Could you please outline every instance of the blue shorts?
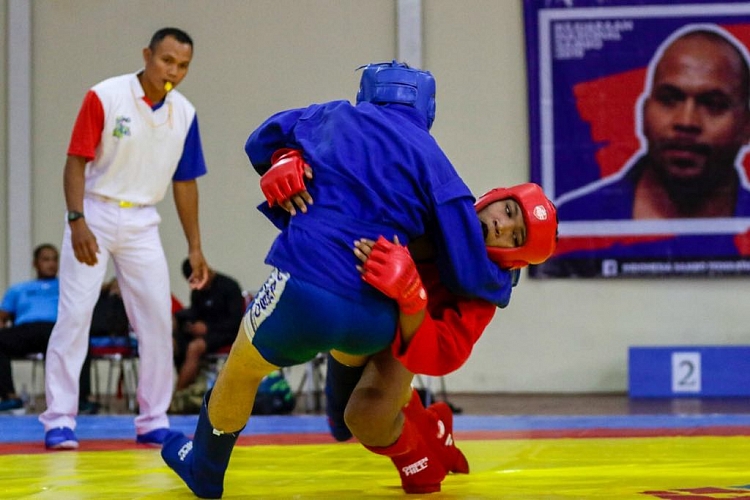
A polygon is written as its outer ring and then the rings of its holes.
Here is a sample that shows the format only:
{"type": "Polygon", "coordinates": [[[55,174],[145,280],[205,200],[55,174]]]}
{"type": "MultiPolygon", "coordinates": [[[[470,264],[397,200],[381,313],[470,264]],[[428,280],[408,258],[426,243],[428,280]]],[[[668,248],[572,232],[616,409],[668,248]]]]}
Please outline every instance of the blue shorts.
{"type": "Polygon", "coordinates": [[[330,292],[310,283],[297,279],[275,268],[249,306],[244,318],[245,329],[252,337],[252,342],[266,361],[280,367],[302,364],[312,359],[319,353],[334,349],[354,355],[369,355],[383,350],[393,342],[397,326],[398,310],[395,302],[385,296],[363,302],[350,300],[330,292]]]}

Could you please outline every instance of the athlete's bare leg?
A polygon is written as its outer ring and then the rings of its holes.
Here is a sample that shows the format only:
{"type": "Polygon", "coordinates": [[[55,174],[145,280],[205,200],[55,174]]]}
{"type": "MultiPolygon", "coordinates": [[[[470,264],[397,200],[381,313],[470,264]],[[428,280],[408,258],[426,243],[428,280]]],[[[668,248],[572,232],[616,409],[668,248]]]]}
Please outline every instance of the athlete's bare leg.
{"type": "Polygon", "coordinates": [[[209,419],[215,429],[224,432],[235,432],[245,426],[251,414],[258,387],[265,376],[279,368],[266,361],[252,344],[244,330],[244,321],[240,328],[227,360],[218,376],[208,403],[208,413],[209,419]]]}
{"type": "Polygon", "coordinates": [[[277,368],[264,360],[245,333],[243,322],[227,361],[220,373],[214,386],[206,395],[199,415],[195,433],[192,440],[180,432],[174,432],[166,437],[161,453],[164,460],[185,482],[188,487],[200,498],[220,498],[223,493],[224,476],[236,441],[250,416],[258,387],[264,376],[277,368]]]}
{"type": "Polygon", "coordinates": [[[410,399],[413,374],[392,356],[389,348],[370,358],[360,380],[351,396],[345,412],[345,420],[348,427],[361,443],[368,446],[384,447],[393,444],[402,432],[404,418],[401,409],[410,399]]]}

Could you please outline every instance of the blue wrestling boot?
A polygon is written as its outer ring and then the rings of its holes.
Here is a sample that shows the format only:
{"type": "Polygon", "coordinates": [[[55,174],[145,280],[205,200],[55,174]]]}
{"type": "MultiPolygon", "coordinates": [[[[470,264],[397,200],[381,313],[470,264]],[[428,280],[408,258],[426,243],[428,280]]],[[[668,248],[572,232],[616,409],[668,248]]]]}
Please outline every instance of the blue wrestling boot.
{"type": "Polygon", "coordinates": [[[328,353],[326,361],[326,377],[325,381],[326,409],[327,420],[331,434],[338,441],[343,442],[352,438],[352,434],[344,420],[344,412],[353,391],[359,381],[364,370],[364,366],[360,367],[352,367],[344,365],[336,360],[328,353]]]}
{"type": "Polygon", "coordinates": [[[209,420],[207,406],[210,396],[210,389],[206,394],[200,412],[193,441],[180,432],[170,431],[164,439],[161,455],[166,464],[175,471],[195,495],[201,498],[216,499],[221,498],[223,491],[223,485],[224,477],[234,445],[242,429],[233,433],[222,433],[214,429],[209,420]]]}

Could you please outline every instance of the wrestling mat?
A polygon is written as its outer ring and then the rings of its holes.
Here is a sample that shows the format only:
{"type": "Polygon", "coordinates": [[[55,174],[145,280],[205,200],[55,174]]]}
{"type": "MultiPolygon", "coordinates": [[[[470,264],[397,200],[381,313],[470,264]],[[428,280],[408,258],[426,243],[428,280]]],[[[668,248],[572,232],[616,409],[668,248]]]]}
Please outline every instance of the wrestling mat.
{"type": "MultiPolygon", "coordinates": [[[[323,416],[252,417],[235,449],[225,481],[224,498],[295,499],[423,498],[438,499],[681,499],[750,499],[750,415],[546,417],[456,416],[454,433],[472,468],[469,475],[450,475],[443,483],[442,492],[423,496],[403,494],[397,473],[387,458],[372,454],[356,443],[337,443],[327,436],[323,416]]],[[[186,499],[195,498],[172,471],[162,463],[158,449],[133,444],[133,419],[127,416],[80,416],[77,432],[82,445],[78,451],[46,452],[41,442],[42,429],[35,416],[0,417],[0,499],[186,499]]],[[[172,427],[191,433],[196,422],[193,417],[172,417],[172,427]]]]}

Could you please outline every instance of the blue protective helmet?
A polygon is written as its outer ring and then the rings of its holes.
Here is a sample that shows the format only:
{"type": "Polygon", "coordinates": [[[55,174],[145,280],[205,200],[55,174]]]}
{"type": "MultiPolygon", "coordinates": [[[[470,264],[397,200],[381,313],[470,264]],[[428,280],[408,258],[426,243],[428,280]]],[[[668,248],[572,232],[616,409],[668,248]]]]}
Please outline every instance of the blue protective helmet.
{"type": "Polygon", "coordinates": [[[357,95],[357,103],[363,102],[371,102],[375,104],[400,103],[414,107],[423,114],[430,129],[435,117],[435,98],[436,88],[435,79],[429,71],[425,71],[410,67],[404,63],[400,63],[394,60],[390,63],[374,63],[363,66],[364,70],[361,78],[359,91],[357,95]]]}

